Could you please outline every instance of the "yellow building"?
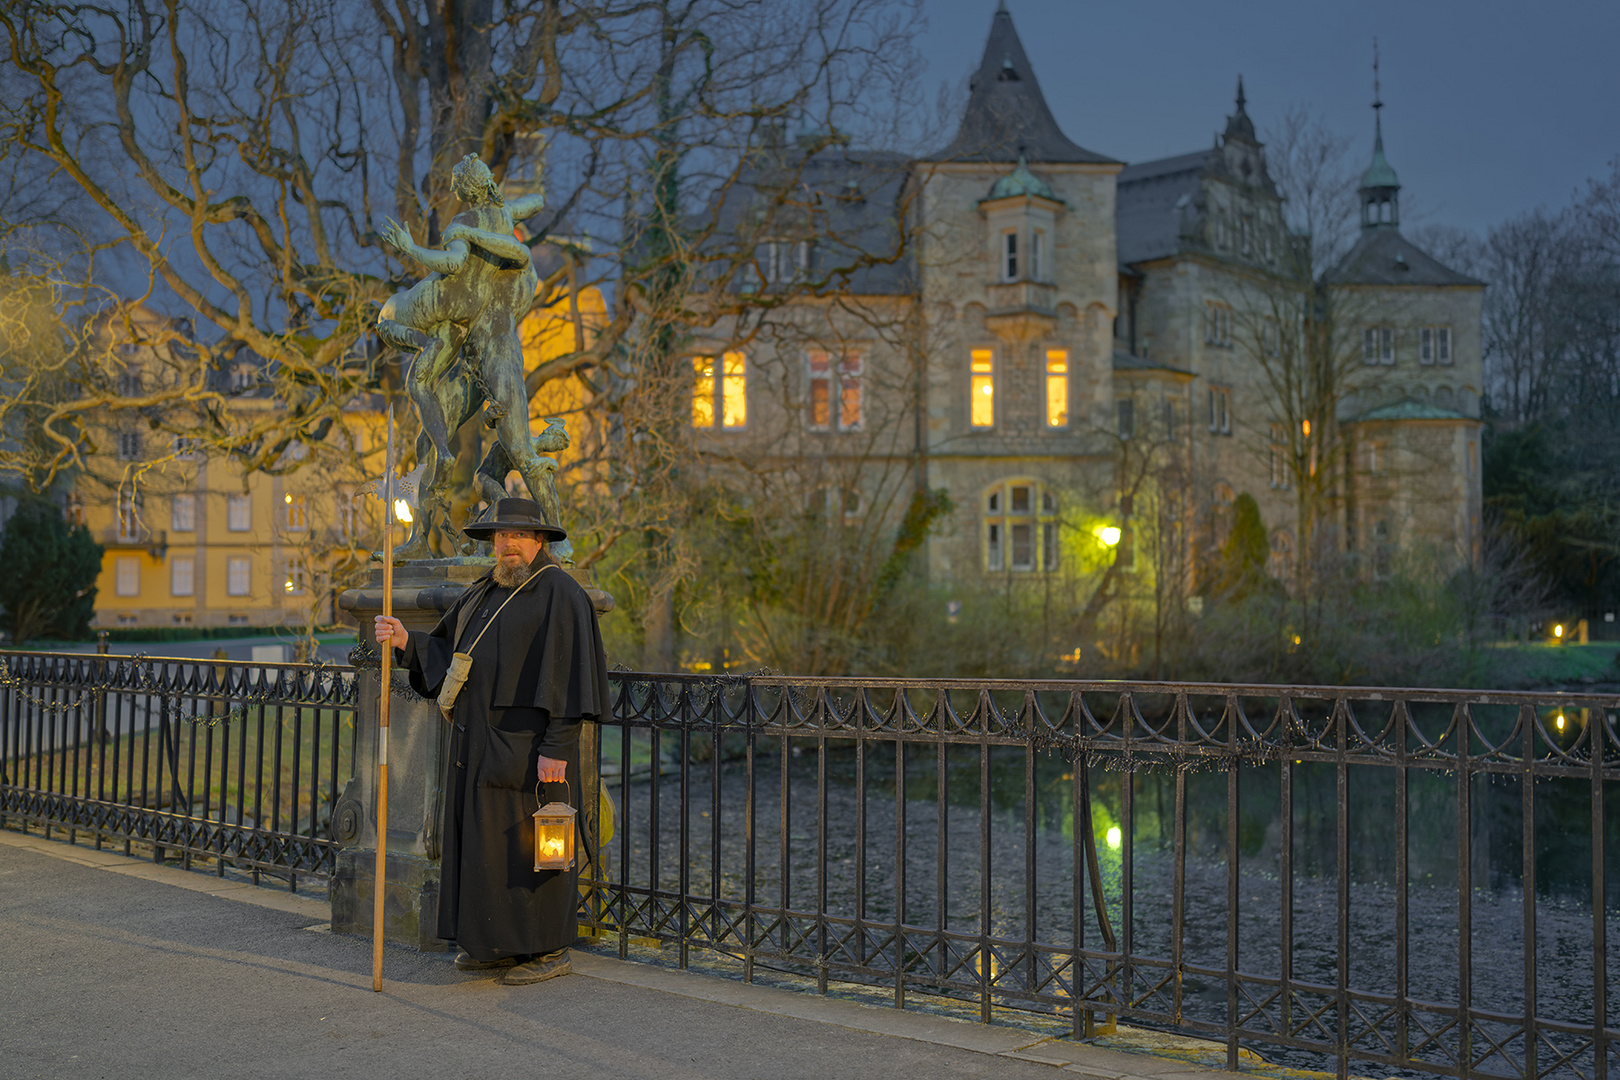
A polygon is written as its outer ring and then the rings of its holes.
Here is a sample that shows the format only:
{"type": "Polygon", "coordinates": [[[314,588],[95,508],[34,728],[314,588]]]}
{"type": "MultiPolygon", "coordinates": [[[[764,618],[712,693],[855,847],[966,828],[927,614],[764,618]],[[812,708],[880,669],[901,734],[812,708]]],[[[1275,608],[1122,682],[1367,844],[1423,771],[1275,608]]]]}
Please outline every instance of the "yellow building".
{"type": "MultiPolygon", "coordinates": [[[[142,418],[109,421],[97,437],[99,451],[67,497],[69,518],[85,524],[104,549],[93,627],[103,628],[312,626],[336,623],[335,596],[364,577],[370,553],[380,544],[380,501],[356,492],[381,471],[386,405],[382,395],[361,395],[344,413],[343,423],[320,445],[291,444],[282,463],[298,466],[280,474],[246,472],[228,453],[158,433],[142,418]]],[[[580,334],[594,334],[607,315],[600,291],[586,288],[575,306],[567,296],[525,318],[521,328],[527,370],[575,349],[580,334]]],[[[168,351],[176,344],[129,345],[111,341],[118,392],[128,398],[151,392],[180,364],[168,351]]],[[[566,417],[576,445],[556,456],[566,463],[576,454],[590,391],[578,378],[552,381],[531,403],[532,431],[544,430],[546,417],[566,417]]],[[[263,362],[254,358],[217,373],[219,390],[237,414],[264,412],[278,406],[260,377],[263,362]]],[[[413,438],[408,401],[396,406],[402,467],[408,467],[413,438]]],[[[162,341],[165,324],[147,311],[133,319],[135,337],[162,341]]]]}

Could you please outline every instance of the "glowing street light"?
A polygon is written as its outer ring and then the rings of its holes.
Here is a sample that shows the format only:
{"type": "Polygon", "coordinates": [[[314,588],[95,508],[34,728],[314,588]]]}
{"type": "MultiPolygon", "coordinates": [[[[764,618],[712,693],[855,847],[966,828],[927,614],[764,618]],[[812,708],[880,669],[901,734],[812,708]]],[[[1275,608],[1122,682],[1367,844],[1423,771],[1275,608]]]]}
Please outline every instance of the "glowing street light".
{"type": "Polygon", "coordinates": [[[1109,547],[1116,546],[1120,541],[1122,533],[1120,528],[1113,526],[1100,526],[1093,531],[1102,544],[1109,547]]]}
{"type": "Polygon", "coordinates": [[[1565,715],[1561,712],[1555,717],[1555,726],[1557,731],[1562,732],[1565,727],[1565,715]]]}
{"type": "Polygon", "coordinates": [[[1106,831],[1105,838],[1108,847],[1112,849],[1120,849],[1122,841],[1122,834],[1119,826],[1112,826],[1106,831]]]}
{"type": "Polygon", "coordinates": [[[410,505],[406,499],[402,498],[398,498],[394,500],[394,511],[396,519],[402,523],[408,524],[412,523],[413,519],[411,512],[410,505]]]}

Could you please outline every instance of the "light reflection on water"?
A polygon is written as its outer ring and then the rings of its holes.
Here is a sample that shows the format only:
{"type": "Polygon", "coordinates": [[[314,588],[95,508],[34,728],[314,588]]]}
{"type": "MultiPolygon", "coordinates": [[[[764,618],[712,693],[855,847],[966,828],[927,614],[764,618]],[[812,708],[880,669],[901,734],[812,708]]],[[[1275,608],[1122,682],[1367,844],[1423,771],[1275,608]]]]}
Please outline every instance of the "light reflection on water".
{"type": "MultiPolygon", "coordinates": [[[[814,911],[823,888],[829,915],[892,923],[902,901],[906,925],[1020,940],[1030,938],[1066,948],[1074,936],[1074,832],[1067,764],[1040,756],[1034,772],[1033,847],[1026,848],[1024,752],[1012,750],[993,761],[988,822],[980,817],[978,750],[952,750],[947,765],[949,803],[942,846],[934,747],[911,749],[906,781],[904,896],[896,894],[896,801],[892,748],[869,754],[866,773],[864,896],[857,896],[857,796],[851,756],[829,754],[824,833],[818,803],[815,751],[788,756],[786,850],[783,846],[782,757],[757,758],[753,804],[755,902],[814,911]],[[819,873],[818,842],[827,846],[824,879],[819,873]],[[981,835],[987,831],[988,871],[981,859],[981,835]]],[[[1408,999],[1455,1005],[1459,959],[1454,820],[1426,808],[1456,791],[1453,779],[1414,777],[1410,798],[1408,999]]],[[[1396,987],[1395,890],[1389,876],[1393,830],[1383,772],[1367,772],[1351,807],[1355,856],[1351,860],[1347,983],[1352,990],[1391,994],[1396,987]]],[[[1492,884],[1472,891],[1472,1006],[1509,1015],[1524,1013],[1524,902],[1517,878],[1500,871],[1523,857],[1519,851],[1490,853],[1487,815],[1494,812],[1489,790],[1476,806],[1474,881],[1492,884]]],[[[1323,777],[1296,770],[1292,961],[1294,980],[1335,986],[1339,962],[1333,804],[1322,800],[1323,777]]],[[[1282,952],[1275,766],[1244,770],[1238,918],[1239,970],[1273,978],[1280,973],[1282,952]]],[[[1189,780],[1183,959],[1191,967],[1225,968],[1228,928],[1224,773],[1204,773],[1189,780]]],[[[689,891],[740,901],[746,896],[747,772],[742,761],[728,760],[715,775],[709,762],[689,764],[689,891]],[[720,848],[712,846],[716,812],[720,827],[720,848]]],[[[1578,901],[1586,883],[1550,881],[1545,865],[1535,911],[1537,1015],[1591,1025],[1594,967],[1592,909],[1578,901]]],[[[1137,775],[1131,951],[1139,957],[1170,957],[1174,859],[1166,843],[1173,814],[1172,775],[1137,775]]],[[[1120,775],[1093,770],[1093,802],[1109,920],[1122,938],[1122,856],[1102,836],[1121,822],[1120,775]]],[[[680,776],[667,772],[659,780],[659,887],[680,888],[680,776]]],[[[651,885],[646,829],[651,783],[644,775],[624,789],[610,781],[624,821],[644,823],[630,830],[629,883],[651,885]]],[[[1223,978],[1187,975],[1182,1005],[1188,1018],[1225,1023],[1228,992],[1223,978]]],[[[1258,1049],[1273,1061],[1320,1068],[1321,1056],[1259,1044],[1258,1049]]],[[[1086,948],[1103,948],[1087,892],[1081,934],[1086,948]]],[[[1610,934],[1606,969],[1620,972],[1620,931],[1610,934]]],[[[1610,1024],[1620,1015],[1620,994],[1610,993],[1610,1024]]],[[[614,842],[608,864],[615,871],[621,848],[614,842]]],[[[1510,804],[1520,798],[1515,787],[1497,801],[1510,804]]],[[[1506,1068],[1498,1057],[1486,1071],[1506,1068]]]]}

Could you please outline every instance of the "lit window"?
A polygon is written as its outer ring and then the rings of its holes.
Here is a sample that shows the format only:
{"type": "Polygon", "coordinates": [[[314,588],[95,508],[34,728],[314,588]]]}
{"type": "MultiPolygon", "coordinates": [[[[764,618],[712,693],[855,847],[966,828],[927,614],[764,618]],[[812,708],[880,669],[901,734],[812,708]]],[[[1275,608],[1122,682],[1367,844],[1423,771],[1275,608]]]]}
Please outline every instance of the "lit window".
{"type": "Polygon", "coordinates": [[[227,525],[228,531],[237,532],[245,532],[251,530],[251,502],[249,494],[233,494],[228,496],[227,503],[227,525]]]}
{"type": "Polygon", "coordinates": [[[714,400],[716,385],[713,357],[694,357],[692,361],[694,373],[692,395],[692,427],[710,430],[714,425],[714,400]]]}
{"type": "Polygon", "coordinates": [[[194,531],[196,527],[196,495],[188,493],[174,495],[171,504],[171,530],[178,532],[187,532],[194,531]]]}
{"type": "Polygon", "coordinates": [[[117,512],[118,541],[122,543],[134,543],[140,541],[142,532],[140,517],[141,499],[138,494],[128,493],[120,493],[118,497],[117,512]]]}
{"type": "Polygon", "coordinates": [[[1048,427],[1064,427],[1068,424],[1069,401],[1068,351],[1059,349],[1046,351],[1046,414],[1048,427]]]}
{"type": "Polygon", "coordinates": [[[1029,279],[1033,281],[1042,281],[1045,243],[1044,243],[1044,231],[1038,229],[1032,231],[1030,242],[1029,261],[1029,279]]]}
{"type": "Polygon", "coordinates": [[[283,498],[285,513],[285,528],[291,531],[301,531],[307,528],[307,501],[304,495],[285,494],[283,498]]]}
{"type": "Polygon", "coordinates": [[[302,595],[306,593],[307,587],[306,569],[302,561],[290,557],[284,562],[283,585],[283,592],[288,595],[302,595]]]}
{"type": "Polygon", "coordinates": [[[1002,280],[1010,282],[1016,280],[1018,276],[1018,233],[1014,231],[1009,231],[1002,234],[1001,258],[1002,264],[1002,280]]]}
{"type": "Polygon", "coordinates": [[[992,351],[988,349],[975,349],[971,351],[970,368],[970,415],[972,427],[992,427],[995,421],[995,377],[992,351]]]}
{"type": "Polygon", "coordinates": [[[1130,439],[1134,434],[1134,401],[1130,399],[1122,399],[1117,402],[1117,433],[1120,439],[1130,439]]]}
{"type": "Polygon", "coordinates": [[[746,426],[746,367],[743,353],[733,351],[723,354],[722,404],[721,415],[723,427],[734,428],[746,426]]]}
{"type": "Polygon", "coordinates": [[[227,594],[233,596],[246,596],[250,594],[251,574],[251,560],[246,557],[232,557],[227,560],[227,594]]]}
{"type": "Polygon", "coordinates": [[[1394,329],[1389,327],[1369,327],[1364,330],[1363,341],[1363,363],[1369,366],[1394,364],[1394,329]]]}
{"type": "Polygon", "coordinates": [[[746,395],[746,364],[744,354],[738,350],[723,353],[718,366],[714,357],[693,357],[693,384],[692,425],[697,428],[713,429],[717,414],[723,428],[740,428],[746,425],[747,412],[746,395]]]}
{"type": "Polygon", "coordinates": [[[862,356],[858,353],[845,353],[834,372],[830,353],[812,350],[808,355],[808,368],[810,427],[816,430],[831,430],[835,420],[838,430],[857,430],[861,427],[863,406],[862,375],[862,356]],[[837,417],[832,413],[836,401],[837,417]]]}
{"type": "Polygon", "coordinates": [[[171,562],[171,595],[177,597],[189,597],[194,595],[194,559],[190,557],[174,557],[171,562]]]}
{"type": "Polygon", "coordinates": [[[123,597],[131,597],[138,596],[140,591],[140,561],[138,557],[119,557],[116,561],[116,595],[123,597]]]}

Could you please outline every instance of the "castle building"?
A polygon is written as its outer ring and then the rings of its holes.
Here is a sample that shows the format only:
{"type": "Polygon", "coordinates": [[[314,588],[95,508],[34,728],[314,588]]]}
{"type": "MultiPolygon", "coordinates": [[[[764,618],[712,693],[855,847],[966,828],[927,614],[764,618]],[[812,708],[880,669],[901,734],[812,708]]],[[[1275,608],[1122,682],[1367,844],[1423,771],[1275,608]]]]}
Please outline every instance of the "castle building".
{"type": "Polygon", "coordinates": [[[1074,143],[1057,125],[1005,5],[998,7],[956,136],[921,159],[852,148],[826,133],[808,133],[747,171],[722,224],[751,237],[756,258],[742,287],[768,314],[717,319],[694,334],[692,424],[709,459],[794,473],[830,513],[897,515],[912,490],[945,489],[955,509],[927,541],[930,573],[944,580],[1039,577],[1114,561],[1131,570],[1131,542],[1173,534],[1188,558],[1175,572],[1192,582],[1196,563],[1218,544],[1226,508],[1243,492],[1256,498],[1271,539],[1274,575],[1285,579],[1304,542],[1367,555],[1367,574],[1385,573],[1395,552],[1422,548],[1450,561],[1468,555],[1478,528],[1482,283],[1443,266],[1400,234],[1399,184],[1376,126],[1373,161],[1362,180],[1360,238],[1333,267],[1310,269],[1310,239],[1291,234],[1240,80],[1234,109],[1212,148],[1129,165],[1074,143]]]}

